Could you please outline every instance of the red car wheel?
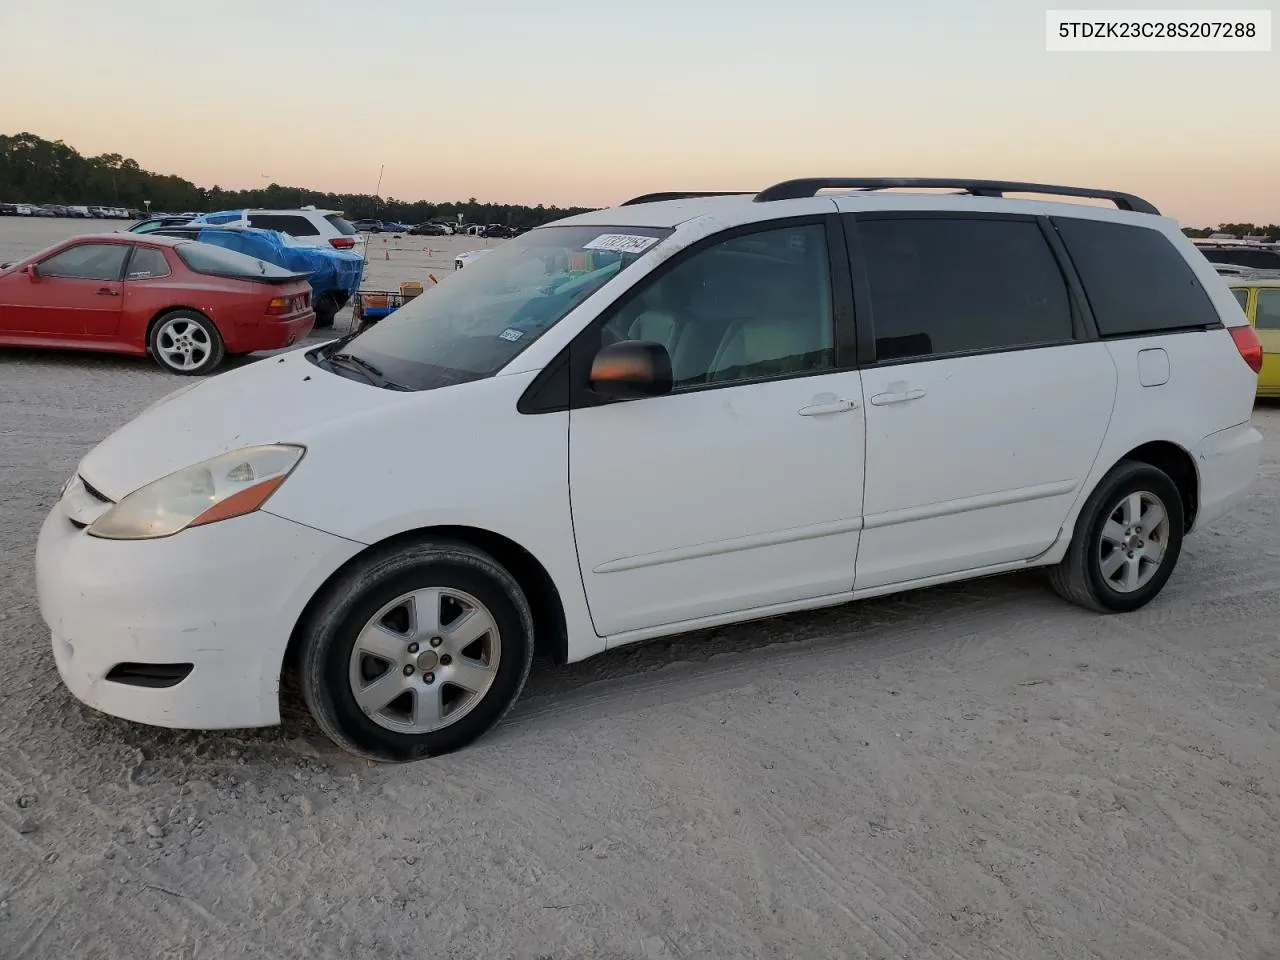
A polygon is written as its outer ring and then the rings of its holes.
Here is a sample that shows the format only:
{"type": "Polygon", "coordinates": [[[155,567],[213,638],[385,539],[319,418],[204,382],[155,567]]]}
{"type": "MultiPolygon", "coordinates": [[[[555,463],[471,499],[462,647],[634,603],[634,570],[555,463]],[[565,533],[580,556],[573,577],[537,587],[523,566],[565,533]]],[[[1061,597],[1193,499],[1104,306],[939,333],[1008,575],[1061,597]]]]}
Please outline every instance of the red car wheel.
{"type": "Polygon", "coordinates": [[[202,314],[189,310],[176,310],[161,316],[152,329],[149,342],[150,352],[159,365],[173,373],[190,376],[201,376],[212,372],[225,357],[225,347],[216,326],[202,314]]]}

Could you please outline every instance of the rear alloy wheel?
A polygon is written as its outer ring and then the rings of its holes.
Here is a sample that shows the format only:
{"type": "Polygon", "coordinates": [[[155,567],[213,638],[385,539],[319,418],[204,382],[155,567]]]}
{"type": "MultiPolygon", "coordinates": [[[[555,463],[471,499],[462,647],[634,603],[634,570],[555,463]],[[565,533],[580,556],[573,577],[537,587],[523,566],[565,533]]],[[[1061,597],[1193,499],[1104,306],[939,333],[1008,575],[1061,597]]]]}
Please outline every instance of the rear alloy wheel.
{"type": "Polygon", "coordinates": [[[442,754],[467,745],[497,723],[515,701],[528,674],[533,648],[532,616],[520,586],[494,558],[466,543],[435,540],[377,552],[359,561],[335,583],[305,625],[300,677],[305,700],[321,728],[345,750],[374,760],[405,761],[442,754]]]}
{"type": "Polygon", "coordinates": [[[1051,584],[1062,597],[1099,612],[1124,612],[1138,609],[1156,596],[1170,577],[1181,550],[1185,521],[1181,495],[1168,475],[1150,464],[1124,460],[1107,475],[1087,501],[1077,522],[1075,535],[1064,559],[1050,571],[1051,584]]]}
{"type": "Polygon", "coordinates": [[[168,371],[182,375],[201,376],[210,373],[220,364],[225,355],[225,347],[217,328],[210,320],[198,312],[187,310],[177,310],[162,316],[155,324],[150,335],[149,348],[154,359],[168,371]]]}
{"type": "Polygon", "coordinates": [[[1099,568],[1106,586],[1120,593],[1131,594],[1145,586],[1160,569],[1167,546],[1170,526],[1164,501],[1150,491],[1142,490],[1125,495],[1114,507],[1103,526],[1097,543],[1099,568]]]}

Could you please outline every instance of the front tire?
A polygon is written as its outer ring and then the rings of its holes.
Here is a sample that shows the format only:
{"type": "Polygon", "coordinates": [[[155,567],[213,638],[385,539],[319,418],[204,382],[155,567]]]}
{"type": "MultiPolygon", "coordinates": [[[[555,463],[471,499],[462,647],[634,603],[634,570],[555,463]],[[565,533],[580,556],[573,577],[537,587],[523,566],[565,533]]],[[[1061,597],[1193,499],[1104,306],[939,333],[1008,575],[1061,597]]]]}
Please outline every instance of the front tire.
{"type": "Polygon", "coordinates": [[[317,723],[334,742],[351,753],[374,760],[403,762],[443,754],[468,745],[494,726],[513,705],[527,678],[533,654],[533,619],[520,584],[491,556],[461,541],[434,540],[377,551],[360,560],[327,589],[325,597],[305,623],[300,668],[302,694],[317,723]]]}
{"type": "Polygon", "coordinates": [[[225,356],[225,345],[215,324],[202,314],[192,310],[179,309],[164,314],[153,325],[148,341],[149,352],[160,366],[170,372],[186,376],[201,376],[209,374],[220,365],[225,356]]]}
{"type": "Polygon", "coordinates": [[[1180,553],[1184,535],[1185,515],[1180,492],[1167,474],[1152,465],[1126,459],[1105,476],[1083,506],[1070,547],[1061,562],[1050,569],[1050,584],[1063,598],[1099,613],[1129,612],[1146,605],[1160,592],[1172,573],[1180,553]]]}

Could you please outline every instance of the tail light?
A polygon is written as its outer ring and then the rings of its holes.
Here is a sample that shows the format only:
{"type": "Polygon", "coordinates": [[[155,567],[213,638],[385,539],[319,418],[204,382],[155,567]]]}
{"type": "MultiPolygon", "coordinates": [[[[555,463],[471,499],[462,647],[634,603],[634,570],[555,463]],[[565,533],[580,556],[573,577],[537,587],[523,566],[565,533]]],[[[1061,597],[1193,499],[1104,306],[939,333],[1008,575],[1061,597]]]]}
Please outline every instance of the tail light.
{"type": "Polygon", "coordinates": [[[337,249],[352,249],[355,245],[355,240],[350,237],[343,236],[329,239],[331,246],[337,249]]]}
{"type": "Polygon", "coordinates": [[[270,300],[266,311],[267,315],[280,316],[303,312],[311,307],[311,295],[309,291],[304,293],[286,297],[275,297],[270,300]]]}
{"type": "Polygon", "coordinates": [[[1262,344],[1253,327],[1247,324],[1230,327],[1230,334],[1242,358],[1255,373],[1259,373],[1263,365],[1264,353],[1262,344]]]}

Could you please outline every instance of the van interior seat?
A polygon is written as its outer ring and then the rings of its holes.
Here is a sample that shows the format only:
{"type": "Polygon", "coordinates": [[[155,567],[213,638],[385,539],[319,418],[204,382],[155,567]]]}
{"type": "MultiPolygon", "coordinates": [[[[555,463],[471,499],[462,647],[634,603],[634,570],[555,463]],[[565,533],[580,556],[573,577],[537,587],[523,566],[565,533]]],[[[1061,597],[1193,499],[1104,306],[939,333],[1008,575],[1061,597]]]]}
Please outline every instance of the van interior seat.
{"type": "Polygon", "coordinates": [[[809,317],[773,318],[753,318],[733,323],[726,331],[708,374],[708,382],[782,375],[829,365],[833,344],[832,330],[819,313],[809,317]]]}
{"type": "Polygon", "coordinates": [[[673,354],[678,332],[678,324],[676,318],[666,311],[652,309],[641,312],[631,324],[626,339],[631,340],[654,341],[662,344],[673,354]]]}

